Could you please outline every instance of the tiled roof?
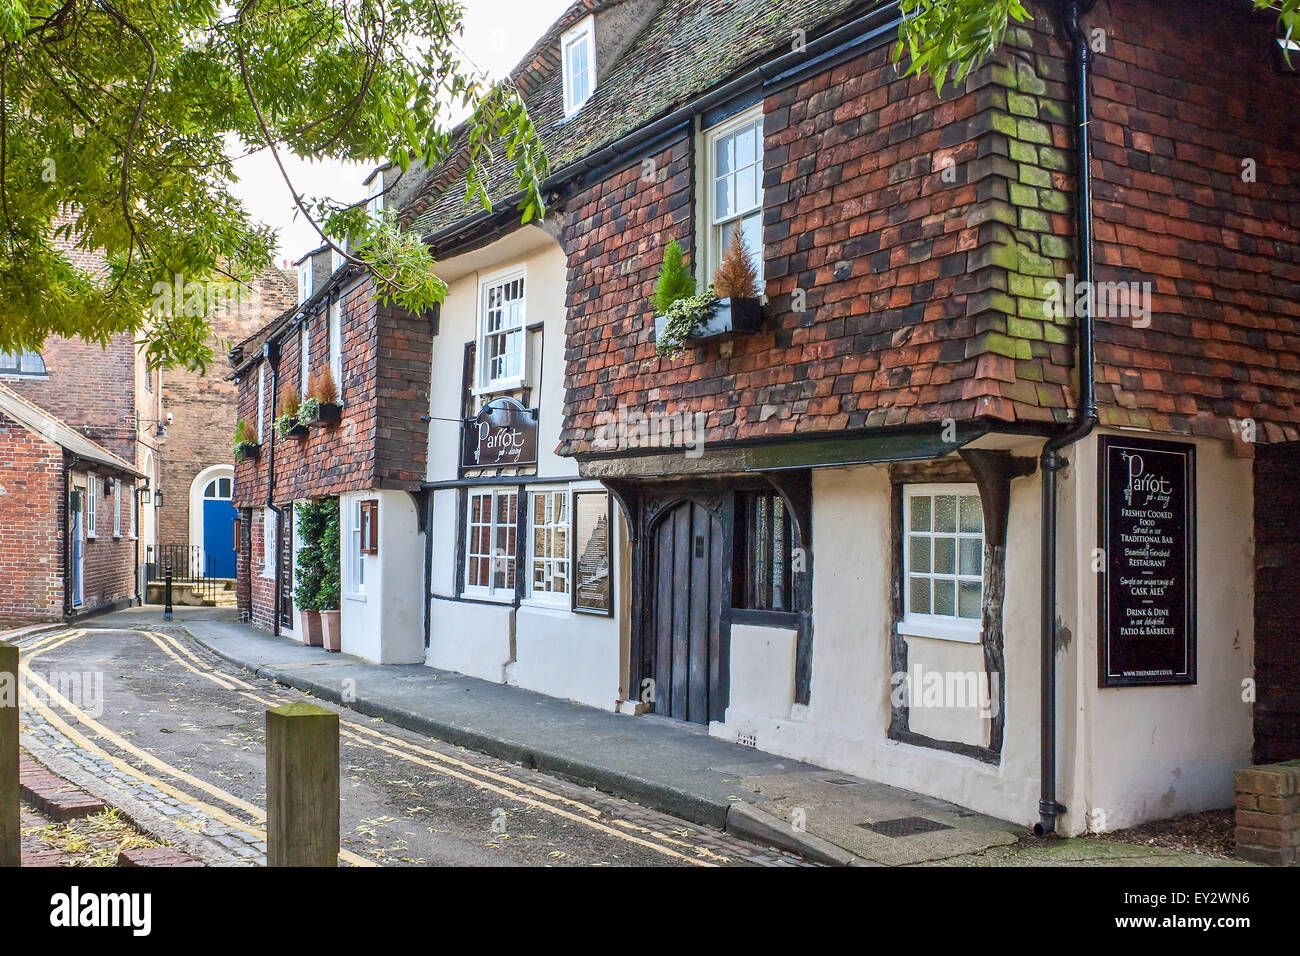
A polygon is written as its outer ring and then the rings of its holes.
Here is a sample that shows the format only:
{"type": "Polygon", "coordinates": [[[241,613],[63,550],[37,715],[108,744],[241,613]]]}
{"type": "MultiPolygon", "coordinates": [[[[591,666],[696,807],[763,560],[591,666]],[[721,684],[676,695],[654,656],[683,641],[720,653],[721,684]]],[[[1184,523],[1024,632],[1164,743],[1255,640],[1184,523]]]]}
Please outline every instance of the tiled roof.
{"type": "MultiPolygon", "coordinates": [[[[640,36],[632,41],[610,69],[600,68],[595,93],[574,117],[564,119],[559,43],[562,33],[589,13],[601,13],[638,0],[579,0],[553,25],[512,72],[539,133],[553,172],[578,160],[686,104],[773,53],[789,51],[800,29],[809,39],[878,4],[875,0],[664,0],[640,36]]],[[[481,211],[479,206],[465,204],[462,177],[466,163],[462,153],[430,172],[403,209],[403,218],[425,235],[481,211]]],[[[512,163],[502,155],[490,170],[490,194],[495,202],[517,192],[512,163]]]]}
{"type": "Polygon", "coordinates": [[[0,412],[30,431],[87,461],[125,473],[137,478],[145,477],[134,466],[76,430],[72,426],[22,397],[4,385],[0,385],[0,412]]]}

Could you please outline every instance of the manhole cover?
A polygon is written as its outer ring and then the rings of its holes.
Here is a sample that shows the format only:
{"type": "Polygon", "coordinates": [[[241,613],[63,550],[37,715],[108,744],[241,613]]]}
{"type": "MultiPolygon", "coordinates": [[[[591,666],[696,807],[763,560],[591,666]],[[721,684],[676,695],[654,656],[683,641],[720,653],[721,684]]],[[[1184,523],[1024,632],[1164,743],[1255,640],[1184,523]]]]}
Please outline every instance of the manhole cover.
{"type": "Polygon", "coordinates": [[[923,833],[952,829],[951,826],[927,819],[918,817],[908,817],[891,820],[861,823],[858,826],[888,837],[894,838],[923,833]]]}
{"type": "Polygon", "coordinates": [[[861,781],[845,778],[840,778],[829,778],[825,779],[825,782],[831,785],[838,786],[857,786],[861,784],[861,781]]]}

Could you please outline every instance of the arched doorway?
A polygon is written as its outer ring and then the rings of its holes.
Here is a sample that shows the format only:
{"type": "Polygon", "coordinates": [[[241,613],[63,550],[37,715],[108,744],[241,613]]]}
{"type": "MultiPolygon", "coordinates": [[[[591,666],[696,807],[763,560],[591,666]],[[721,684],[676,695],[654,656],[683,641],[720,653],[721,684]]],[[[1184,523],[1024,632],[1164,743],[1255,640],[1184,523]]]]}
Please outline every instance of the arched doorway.
{"type": "Polygon", "coordinates": [[[193,481],[190,490],[190,546],[200,548],[204,558],[201,565],[206,575],[222,578],[235,578],[236,558],[234,536],[234,523],[237,513],[232,503],[234,468],[229,465],[216,465],[203,470],[193,481]]]}

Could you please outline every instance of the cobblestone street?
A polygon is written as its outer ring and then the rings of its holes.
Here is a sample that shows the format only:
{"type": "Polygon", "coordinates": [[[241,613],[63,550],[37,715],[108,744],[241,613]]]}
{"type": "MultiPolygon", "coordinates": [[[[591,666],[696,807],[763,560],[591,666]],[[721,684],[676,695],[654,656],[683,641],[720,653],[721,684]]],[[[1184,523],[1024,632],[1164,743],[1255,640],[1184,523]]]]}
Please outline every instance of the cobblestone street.
{"type": "MultiPolygon", "coordinates": [[[[260,865],[266,863],[264,710],[307,697],[241,671],[213,655],[179,630],[118,630],[75,628],[30,636],[21,642],[23,666],[22,744],[33,757],[70,782],[117,808],[151,835],[214,865],[260,865]]],[[[340,709],[343,865],[530,865],[797,866],[804,861],[565,781],[437,741],[340,709]]]]}

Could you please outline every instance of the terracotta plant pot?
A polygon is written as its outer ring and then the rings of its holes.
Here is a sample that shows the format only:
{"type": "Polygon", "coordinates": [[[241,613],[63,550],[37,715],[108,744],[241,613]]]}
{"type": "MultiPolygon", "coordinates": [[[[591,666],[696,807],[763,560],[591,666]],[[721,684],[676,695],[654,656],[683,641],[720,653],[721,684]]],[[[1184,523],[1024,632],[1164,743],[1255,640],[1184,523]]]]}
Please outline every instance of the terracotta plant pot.
{"type": "Polygon", "coordinates": [[[323,642],[323,647],[329,652],[341,652],[340,610],[325,610],[319,612],[323,642]]]}
{"type": "Polygon", "coordinates": [[[300,609],[300,638],[306,646],[322,646],[322,629],[321,612],[313,610],[306,610],[300,609]]]}

